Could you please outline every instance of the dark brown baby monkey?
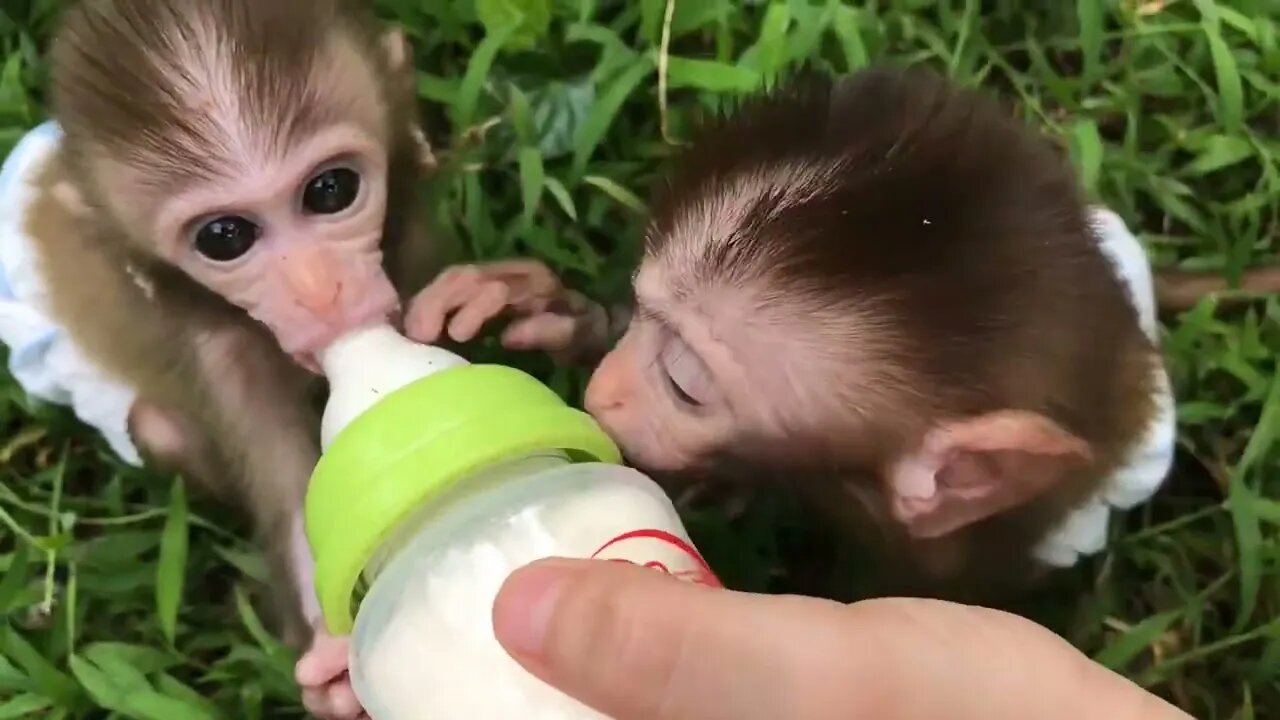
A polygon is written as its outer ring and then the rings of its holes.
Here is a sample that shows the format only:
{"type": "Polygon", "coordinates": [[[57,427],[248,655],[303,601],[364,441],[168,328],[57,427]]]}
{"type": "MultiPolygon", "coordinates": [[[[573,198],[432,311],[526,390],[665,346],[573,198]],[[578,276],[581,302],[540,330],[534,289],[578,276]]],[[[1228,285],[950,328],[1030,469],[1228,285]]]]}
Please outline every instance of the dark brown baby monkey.
{"type": "Polygon", "coordinates": [[[53,115],[64,135],[41,172],[28,224],[50,295],[50,311],[86,357],[138,394],[129,419],[134,441],[145,456],[188,475],[249,511],[268,549],[279,594],[283,635],[295,648],[309,644],[318,611],[311,582],[311,558],[298,523],[304,492],[318,455],[318,420],[310,397],[317,352],[338,335],[354,327],[398,315],[401,291],[418,290],[429,277],[414,206],[427,148],[417,122],[411,52],[399,33],[382,29],[364,0],[85,0],[67,9],[52,50],[53,115]]]}
{"type": "MultiPolygon", "coordinates": [[[[1174,438],[1172,400],[1158,347],[1151,274],[1141,247],[1112,213],[1088,209],[1071,168],[1054,147],[979,92],[961,89],[925,70],[870,69],[833,83],[813,78],[796,80],[704,128],[658,193],[635,283],[635,308],[624,334],[595,370],[585,403],[638,467],[670,478],[787,483],[877,552],[888,589],[979,601],[1019,589],[1045,569],[1102,548],[1110,506],[1129,507],[1154,493],[1170,467],[1174,438]]],[[[506,347],[550,350],[565,359],[599,357],[609,345],[607,312],[564,288],[544,266],[528,260],[447,269],[410,307],[406,328],[417,340],[468,339],[499,313],[517,316],[502,336],[506,347]]]]}

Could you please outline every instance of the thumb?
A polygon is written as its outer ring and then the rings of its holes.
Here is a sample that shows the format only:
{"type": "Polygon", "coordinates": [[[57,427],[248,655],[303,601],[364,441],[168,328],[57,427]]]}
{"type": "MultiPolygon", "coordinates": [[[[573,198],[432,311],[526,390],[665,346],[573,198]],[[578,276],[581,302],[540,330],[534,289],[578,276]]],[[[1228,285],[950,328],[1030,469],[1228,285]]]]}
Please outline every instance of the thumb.
{"type": "Polygon", "coordinates": [[[495,602],[494,623],[497,639],[524,668],[563,691],[617,720],[735,719],[849,717],[850,705],[818,708],[813,691],[828,679],[857,677],[848,645],[830,632],[846,607],[810,598],[749,595],[682,582],[652,570],[628,564],[593,561],[548,560],[520,569],[509,578],[495,602]]]}
{"type": "Polygon", "coordinates": [[[519,663],[543,680],[616,720],[842,720],[849,718],[904,720],[952,718],[1072,720],[1082,717],[1106,717],[1112,720],[1189,720],[1189,716],[1094,663],[1057,636],[1027,620],[996,611],[929,600],[893,599],[866,601],[849,606],[811,598],[743,594],[686,583],[638,566],[596,561],[549,560],[513,572],[499,594],[493,611],[496,638],[519,663]]]}

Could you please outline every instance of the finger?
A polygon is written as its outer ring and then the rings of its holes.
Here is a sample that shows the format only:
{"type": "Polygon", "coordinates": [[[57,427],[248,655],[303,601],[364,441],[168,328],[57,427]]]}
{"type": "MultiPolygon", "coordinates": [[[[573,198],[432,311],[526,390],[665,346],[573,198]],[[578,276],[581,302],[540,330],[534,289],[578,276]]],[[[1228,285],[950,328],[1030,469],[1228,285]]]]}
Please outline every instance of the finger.
{"type": "Polygon", "coordinates": [[[568,349],[572,344],[576,331],[577,322],[575,318],[551,313],[544,313],[512,323],[503,333],[502,342],[505,348],[520,350],[540,350],[548,352],[558,352],[568,349]]]}
{"type": "Polygon", "coordinates": [[[308,713],[318,718],[322,718],[325,720],[331,720],[333,717],[332,709],[329,704],[327,688],[314,688],[304,689],[302,693],[302,702],[304,707],[308,713]]]}
{"type": "Polygon", "coordinates": [[[342,720],[356,720],[363,712],[363,708],[355,694],[349,680],[346,678],[329,686],[327,694],[327,702],[333,716],[342,720]]]}
{"type": "Polygon", "coordinates": [[[854,717],[847,704],[835,703],[825,712],[820,700],[803,697],[824,678],[849,676],[848,649],[833,641],[821,620],[841,611],[843,606],[816,600],[749,596],[677,581],[652,570],[618,563],[550,561],[514,573],[498,596],[493,616],[498,640],[524,667],[553,685],[617,720],[764,720],[768,718],[821,718],[854,717]],[[771,625],[762,627],[761,617],[769,617],[771,625]]]}
{"type": "Polygon", "coordinates": [[[846,606],[808,598],[748,595],[681,582],[637,566],[606,562],[551,560],[515,572],[501,589],[494,608],[494,629],[500,644],[531,673],[617,720],[755,720],[763,718],[917,720],[945,717],[954,720],[1074,720],[1081,717],[1106,717],[1112,720],[1186,720],[1190,717],[1123,678],[1095,664],[1060,637],[1027,620],[1007,613],[931,600],[892,598],[846,606]]]}
{"type": "Polygon", "coordinates": [[[485,323],[503,311],[507,305],[510,294],[509,286],[501,282],[490,282],[481,289],[475,297],[454,315],[448,330],[450,337],[457,342],[467,342],[476,336],[485,323]]]}
{"type": "Polygon", "coordinates": [[[326,684],[346,672],[348,668],[348,640],[344,637],[340,638],[317,632],[311,648],[298,662],[295,668],[295,677],[299,685],[305,687],[314,687],[326,684]]]}
{"type": "Polygon", "coordinates": [[[430,343],[437,341],[444,328],[447,315],[460,304],[460,299],[466,298],[481,282],[483,276],[480,270],[474,266],[467,265],[449,268],[414,298],[405,322],[406,332],[410,338],[420,342],[430,343]]]}
{"type": "Polygon", "coordinates": [[[509,259],[496,261],[486,265],[485,269],[494,277],[500,278],[509,282],[520,282],[532,293],[542,295],[549,295],[557,293],[560,286],[559,278],[543,263],[535,260],[525,259],[509,259]]]}

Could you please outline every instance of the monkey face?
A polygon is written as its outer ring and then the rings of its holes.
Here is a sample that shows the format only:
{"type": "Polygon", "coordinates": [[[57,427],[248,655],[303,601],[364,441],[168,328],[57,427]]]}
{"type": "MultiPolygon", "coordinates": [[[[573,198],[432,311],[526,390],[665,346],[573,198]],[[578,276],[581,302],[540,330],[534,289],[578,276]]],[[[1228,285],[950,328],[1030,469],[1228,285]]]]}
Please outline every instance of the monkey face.
{"type": "Polygon", "coordinates": [[[665,293],[664,274],[655,264],[646,264],[637,278],[637,308],[626,334],[595,371],[586,393],[586,407],[618,442],[629,461],[651,470],[668,472],[696,468],[712,460],[740,438],[757,432],[770,421],[757,410],[767,404],[752,396],[746,369],[736,356],[736,333],[722,329],[714,332],[706,317],[665,293]]]}
{"type": "Polygon", "coordinates": [[[387,214],[400,215],[405,209],[388,205],[393,183],[391,154],[408,143],[412,69],[410,49],[397,32],[375,37],[372,16],[348,17],[347,3],[232,3],[233,13],[216,4],[103,3],[88,4],[70,21],[54,54],[58,118],[67,131],[68,148],[83,176],[76,178],[135,246],[169,264],[243,310],[273,332],[282,350],[314,370],[314,354],[354,327],[386,319],[397,310],[398,298],[381,265],[387,214]]]}
{"type": "Polygon", "coordinates": [[[239,306],[273,331],[283,349],[306,364],[337,336],[357,326],[387,319],[397,308],[397,295],[382,269],[381,238],[387,201],[386,156],[379,141],[356,126],[338,126],[305,142],[281,160],[255,163],[164,203],[155,227],[158,249],[165,259],[239,306]]]}

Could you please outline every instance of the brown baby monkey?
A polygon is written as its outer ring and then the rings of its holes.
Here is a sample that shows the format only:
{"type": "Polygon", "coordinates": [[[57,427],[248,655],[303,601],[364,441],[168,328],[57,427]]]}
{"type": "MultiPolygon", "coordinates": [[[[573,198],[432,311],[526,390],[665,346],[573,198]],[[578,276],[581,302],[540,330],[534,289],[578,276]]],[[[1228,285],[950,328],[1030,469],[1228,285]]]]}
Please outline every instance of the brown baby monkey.
{"type": "MultiPolygon", "coordinates": [[[[282,636],[294,647],[308,646],[319,614],[312,585],[312,562],[299,522],[305,488],[318,456],[318,418],[314,408],[316,354],[337,336],[355,327],[398,316],[402,291],[418,290],[429,277],[415,204],[428,149],[417,123],[411,52],[399,33],[381,28],[364,0],[83,0],[66,10],[52,49],[52,99],[57,135],[48,152],[26,169],[31,198],[22,217],[46,291],[42,310],[91,369],[134,398],[127,410],[99,424],[125,426],[140,455],[185,473],[219,495],[246,507],[264,541],[278,586],[282,636]]],[[[312,708],[356,707],[348,688],[330,692],[323,672],[305,676],[312,708]]]]}
{"type": "MultiPolygon", "coordinates": [[[[869,69],[835,82],[811,77],[790,82],[702,129],[658,193],[634,287],[634,311],[620,340],[596,368],[585,403],[637,467],[667,478],[787,484],[875,551],[884,589],[984,602],[1021,589],[1046,569],[1102,549],[1111,507],[1130,507],[1153,494],[1171,467],[1174,439],[1173,401],[1159,351],[1151,274],[1143,249],[1113,213],[1088,208],[1071,167],[1055,147],[983,95],[923,70],[869,69]]],[[[448,269],[413,302],[405,326],[416,340],[467,339],[498,314],[516,316],[502,335],[506,347],[548,350],[566,359],[596,357],[608,349],[609,314],[566,288],[538,262],[518,260],[448,269]]]]}

